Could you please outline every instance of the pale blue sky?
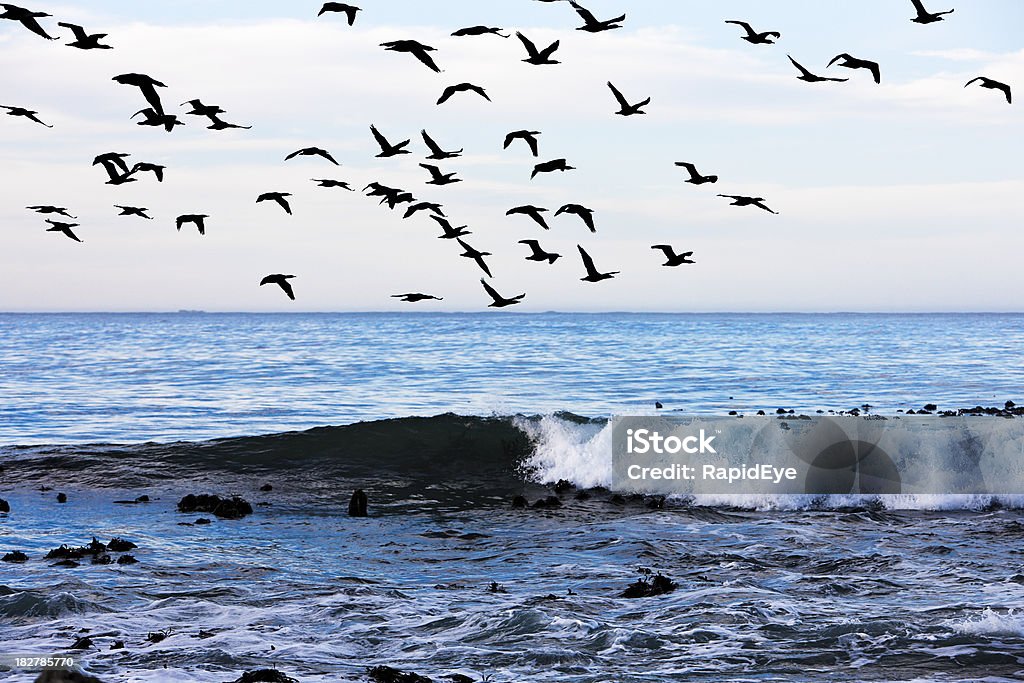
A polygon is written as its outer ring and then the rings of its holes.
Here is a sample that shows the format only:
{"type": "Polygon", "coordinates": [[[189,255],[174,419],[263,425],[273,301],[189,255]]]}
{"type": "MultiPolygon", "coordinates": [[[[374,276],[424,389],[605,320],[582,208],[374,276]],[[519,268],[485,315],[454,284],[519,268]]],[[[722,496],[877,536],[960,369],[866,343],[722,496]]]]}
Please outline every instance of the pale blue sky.
{"type": "Polygon", "coordinates": [[[573,30],[580,22],[568,4],[522,0],[366,1],[354,28],[337,15],[315,18],[321,2],[150,1],[29,4],[57,19],[109,34],[115,50],[87,53],[41,40],[12,22],[0,22],[0,103],[35,108],[55,129],[0,115],[0,158],[7,179],[0,191],[0,310],[408,310],[387,295],[420,290],[446,298],[411,310],[479,310],[489,302],[478,282],[480,271],[422,215],[406,220],[358,194],[314,188],[310,177],[334,177],[361,187],[373,179],[443,203],[454,223],[474,230],[469,243],[492,253],[493,284],[504,294],[529,294],[519,310],[1020,310],[1024,181],[1020,105],[1008,106],[999,93],[962,86],[976,74],[1024,85],[1024,4],[1008,0],[927,0],[931,10],[957,9],[940,24],[915,25],[910,1],[585,2],[601,18],[627,12],[626,28],[594,36],[573,30]],[[135,126],[127,118],[145,104],[138,93],[109,79],[130,70],[165,80],[168,109],[194,96],[228,109],[227,120],[255,125],[252,131],[211,133],[192,116],[174,134],[135,126]],[[168,165],[167,182],[108,187],[91,157],[114,149],[168,165]],[[560,38],[559,67],[530,67],[516,39],[448,37],[451,30],[476,23],[520,29],[542,44],[560,38]],[[419,130],[425,127],[446,147],[466,147],[465,157],[440,164],[466,181],[444,189],[425,186],[419,130]],[[518,144],[503,152],[503,134],[519,127],[541,129],[541,160],[565,156],[579,171],[529,181],[533,158],[518,144]],[[554,209],[571,201],[595,208],[599,233],[592,235],[573,217],[552,218],[550,233],[504,211],[528,202],[554,209]],[[82,245],[45,231],[42,218],[22,208],[35,203],[60,203],[80,217],[82,245]],[[409,36],[434,45],[442,75],[376,44],[409,36]],[[372,123],[396,141],[412,137],[412,155],[379,161],[367,127],[372,123]],[[883,83],[876,87],[866,73],[824,66],[839,51],[881,62],[883,83]],[[632,99],[653,98],[646,117],[619,118],[605,83],[610,78],[632,99]],[[783,35],[776,46],[749,46],[725,19],[740,19],[783,35]],[[614,281],[584,284],[576,244],[584,245],[603,269],[623,271],[614,281]],[[650,245],[665,242],[695,253],[698,266],[666,269],[650,245]],[[439,108],[434,103],[443,87],[465,80],[487,87],[493,104],[461,94],[439,108]],[[329,148],[344,165],[340,169],[311,159],[283,163],[285,154],[311,143],[329,148]],[[534,239],[565,257],[551,267],[527,262],[520,239],[534,239]],[[728,206],[717,193],[762,195],[781,215],[728,206]],[[257,282],[270,272],[295,272],[296,303],[257,282]],[[797,82],[787,52],[816,73],[851,77],[841,85],[797,82]],[[672,161],[687,160],[722,178],[716,185],[690,186],[672,161]],[[173,229],[176,214],[211,213],[208,236],[173,229]],[[293,192],[294,218],[254,199],[270,190],[293,192]],[[114,203],[150,206],[154,222],[115,217],[114,203]]]}

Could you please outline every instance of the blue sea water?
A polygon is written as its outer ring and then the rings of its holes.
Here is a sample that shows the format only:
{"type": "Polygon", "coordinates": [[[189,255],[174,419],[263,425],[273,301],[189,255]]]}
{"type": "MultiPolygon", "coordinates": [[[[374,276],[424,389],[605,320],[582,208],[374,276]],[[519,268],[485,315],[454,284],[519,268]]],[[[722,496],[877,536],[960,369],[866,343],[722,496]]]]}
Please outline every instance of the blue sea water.
{"type": "MultiPolygon", "coordinates": [[[[0,562],[0,668],[12,656],[70,655],[103,682],[235,681],[246,671],[275,667],[300,681],[368,681],[370,667],[387,665],[442,681],[455,674],[495,682],[552,681],[576,683],[699,681],[1016,681],[1024,678],[1024,512],[983,499],[944,498],[898,506],[850,498],[699,505],[553,489],[556,478],[592,486],[607,426],[554,412],[596,417],[651,411],[654,401],[685,413],[847,409],[867,403],[883,414],[936,402],[941,408],[1024,402],[1024,315],[939,315],[95,314],[91,315],[0,315],[0,497],[11,505],[0,517],[0,554],[23,551],[26,563],[0,562]],[[88,552],[64,568],[45,555],[61,545],[79,546],[117,536],[134,542],[137,562],[94,564],[88,552]],[[177,501],[190,492],[243,496],[255,509],[242,520],[178,510],[177,501]],[[633,600],[623,593],[643,571],[662,572],[677,584],[671,593],[633,600]],[[355,487],[369,494],[369,517],[350,518],[346,506],[355,487]],[[516,494],[535,502],[555,495],[561,505],[514,509],[516,494]],[[83,650],[70,649],[82,635],[92,640],[83,650]]],[[[34,681],[37,673],[26,668],[0,674],[17,683],[34,681]]]]}

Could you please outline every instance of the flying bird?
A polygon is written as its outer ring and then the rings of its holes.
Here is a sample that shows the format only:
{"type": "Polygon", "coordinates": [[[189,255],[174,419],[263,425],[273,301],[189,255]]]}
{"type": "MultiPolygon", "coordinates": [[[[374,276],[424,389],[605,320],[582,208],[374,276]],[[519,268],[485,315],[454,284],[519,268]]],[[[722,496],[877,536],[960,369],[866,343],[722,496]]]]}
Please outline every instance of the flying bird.
{"type": "Polygon", "coordinates": [[[744,206],[754,206],[770,213],[777,214],[778,212],[772,210],[763,203],[765,201],[763,198],[755,197],[719,194],[718,197],[728,198],[733,200],[730,205],[743,207],[744,206]]]}
{"type": "Polygon", "coordinates": [[[130,172],[132,175],[143,172],[152,172],[156,178],[158,182],[163,182],[165,166],[146,162],[139,162],[133,166],[130,172]]]}
{"type": "Polygon", "coordinates": [[[1011,89],[1009,85],[983,76],[979,76],[969,81],[965,86],[965,88],[976,82],[980,82],[980,87],[1002,91],[1006,99],[1007,103],[1012,103],[1011,89]]]}
{"type": "Polygon", "coordinates": [[[7,109],[7,115],[12,116],[23,117],[44,126],[51,129],[53,126],[45,123],[38,118],[37,117],[38,112],[19,107],[13,106],[0,105],[0,108],[7,109]]]}
{"type": "Polygon", "coordinates": [[[524,46],[528,54],[528,58],[521,61],[534,65],[550,65],[559,64],[559,61],[551,59],[552,54],[559,48],[560,41],[556,40],[543,50],[539,52],[533,42],[520,32],[517,31],[516,35],[524,46]]]}
{"type": "Polygon", "coordinates": [[[593,234],[596,233],[596,229],[593,218],[593,210],[578,204],[567,204],[556,210],[555,217],[564,213],[578,215],[593,234]]]}
{"type": "Polygon", "coordinates": [[[77,218],[69,214],[67,208],[48,205],[36,205],[25,207],[28,209],[43,215],[52,214],[63,216],[77,221],[77,218]]]}
{"type": "Polygon", "coordinates": [[[151,216],[147,215],[148,209],[143,207],[126,206],[118,205],[113,205],[120,210],[119,216],[137,216],[146,219],[153,220],[151,216]]]}
{"type": "Polygon", "coordinates": [[[442,160],[459,157],[464,150],[460,149],[455,151],[445,151],[429,136],[426,130],[421,130],[421,135],[424,142],[431,152],[427,159],[436,160],[442,160]]]}
{"type": "Polygon", "coordinates": [[[620,106],[620,110],[615,113],[624,116],[628,116],[640,114],[647,114],[641,109],[652,101],[650,97],[642,101],[635,104],[630,104],[616,87],[609,81],[607,84],[620,106]]]}
{"type": "Polygon", "coordinates": [[[63,22],[58,22],[58,26],[70,29],[73,33],[76,40],[66,45],[84,50],[99,49],[113,49],[110,45],[101,44],[99,41],[108,35],[104,33],[88,35],[83,27],[75,24],[63,22]]]}
{"type": "Polygon", "coordinates": [[[361,11],[361,8],[348,4],[336,2],[326,2],[321,9],[317,16],[321,16],[327,12],[343,13],[347,16],[348,26],[354,25],[357,12],[361,11]]]}
{"type": "Polygon", "coordinates": [[[185,125],[176,115],[158,113],[152,108],[146,108],[134,114],[131,118],[133,119],[141,114],[145,118],[136,124],[142,126],[162,127],[168,132],[172,132],[175,127],[185,125]]]}
{"type": "Polygon", "coordinates": [[[541,131],[518,130],[507,134],[504,140],[503,149],[507,149],[515,139],[522,139],[527,143],[534,157],[538,157],[538,141],[536,136],[541,134],[541,131]]]}
{"type": "Polygon", "coordinates": [[[292,211],[289,203],[286,198],[287,197],[292,196],[291,193],[281,192],[268,192],[259,195],[256,201],[258,203],[266,201],[274,201],[282,207],[288,215],[292,215],[292,211]]]}
{"type": "Polygon", "coordinates": [[[226,122],[219,118],[219,115],[227,112],[220,107],[215,105],[207,105],[197,98],[186,102],[180,106],[184,106],[188,105],[192,107],[191,111],[186,112],[186,115],[204,116],[210,119],[211,125],[207,129],[214,130],[222,130],[232,128],[247,129],[251,129],[251,126],[243,126],[226,122]]]}
{"type": "Polygon", "coordinates": [[[569,0],[570,4],[584,21],[584,25],[576,29],[578,30],[595,33],[613,29],[622,28],[621,24],[626,18],[625,14],[615,18],[601,21],[597,19],[591,12],[573,0],[569,0]]]}
{"type": "Polygon", "coordinates": [[[437,166],[422,163],[418,165],[429,172],[431,176],[431,180],[426,182],[429,184],[441,186],[459,182],[463,180],[453,177],[457,174],[453,172],[451,173],[443,174],[437,166]]]}
{"type": "Polygon", "coordinates": [[[210,130],[241,129],[249,130],[253,126],[244,126],[223,121],[218,115],[214,114],[208,116],[212,124],[206,127],[210,130]]]}
{"type": "Polygon", "coordinates": [[[522,214],[530,217],[545,230],[550,229],[545,220],[542,213],[550,211],[548,209],[530,205],[523,205],[511,209],[506,212],[506,215],[522,214]]]}
{"type": "Polygon", "coordinates": [[[876,84],[880,83],[881,77],[879,64],[873,61],[856,58],[846,53],[841,53],[832,59],[828,64],[828,67],[840,60],[839,66],[852,69],[867,69],[871,72],[876,84]]]}
{"type": "Polygon", "coordinates": [[[823,77],[812,73],[800,64],[789,55],[787,55],[792,64],[801,72],[801,76],[796,77],[800,80],[811,83],[822,82],[844,82],[848,81],[848,78],[839,78],[823,77]]]}
{"type": "Polygon", "coordinates": [[[934,12],[929,12],[924,8],[922,0],[911,0],[917,12],[917,16],[911,19],[912,22],[922,24],[922,25],[945,20],[942,15],[954,13],[954,9],[946,11],[934,12]]]}
{"type": "Polygon", "coordinates": [[[423,201],[413,204],[409,207],[407,209],[402,219],[408,219],[416,213],[420,211],[428,211],[437,216],[446,217],[442,209],[442,204],[423,201]]]}
{"type": "Polygon", "coordinates": [[[109,179],[106,184],[115,185],[119,185],[137,181],[132,177],[132,172],[128,167],[124,159],[130,155],[125,153],[109,152],[95,157],[92,165],[102,165],[109,177],[109,179]]]}
{"type": "Polygon", "coordinates": [[[319,156],[329,161],[335,165],[341,166],[326,150],[316,147],[306,147],[298,150],[286,156],[285,161],[290,160],[299,156],[319,156]]]}
{"type": "Polygon", "coordinates": [[[675,162],[675,165],[684,168],[689,173],[690,178],[684,182],[697,185],[708,183],[716,183],[719,179],[717,175],[701,175],[697,170],[694,164],[687,162],[675,162]]]}
{"type": "Polygon", "coordinates": [[[35,19],[52,16],[42,12],[34,12],[12,4],[0,3],[0,7],[4,7],[4,12],[0,14],[0,18],[18,21],[29,30],[38,35],[49,40],[56,40],[47,33],[35,19]]]}
{"type": "Polygon", "coordinates": [[[295,275],[275,274],[265,276],[261,281],[260,286],[268,284],[277,284],[291,300],[295,300],[294,292],[291,285],[288,280],[296,277],[295,275]]]}
{"type": "Polygon", "coordinates": [[[464,82],[456,85],[447,86],[443,91],[442,95],[437,101],[436,105],[441,105],[449,99],[456,93],[461,92],[475,92],[486,100],[491,101],[484,88],[467,82],[464,82]]]}
{"type": "Polygon", "coordinates": [[[164,83],[160,82],[145,74],[131,73],[114,76],[112,80],[120,84],[138,87],[147,101],[156,112],[161,116],[165,113],[162,102],[156,89],[158,87],[167,87],[164,83]]]}
{"type": "Polygon", "coordinates": [[[393,145],[378,131],[374,125],[370,125],[370,129],[373,136],[382,150],[380,154],[376,155],[379,158],[386,158],[402,154],[409,154],[412,153],[404,148],[410,144],[411,140],[406,140],[400,143],[393,145]]]}
{"type": "Polygon", "coordinates": [[[503,308],[520,303],[525,297],[525,293],[509,298],[502,297],[497,291],[482,278],[480,281],[487,294],[491,297],[493,301],[488,307],[499,308],[503,308]]]}
{"type": "Polygon", "coordinates": [[[737,25],[742,27],[746,31],[746,35],[740,38],[752,44],[775,44],[771,38],[779,39],[781,36],[780,32],[772,31],[757,33],[751,26],[751,25],[743,21],[733,20],[728,20],[724,23],[737,25]]]}
{"type": "Polygon", "coordinates": [[[319,187],[328,188],[342,188],[351,191],[355,191],[348,182],[331,179],[312,179],[313,182],[317,183],[319,187]]]}
{"type": "Polygon", "coordinates": [[[403,302],[414,303],[429,300],[435,300],[440,301],[444,298],[420,293],[406,293],[402,294],[391,295],[391,298],[400,298],[403,302]]]}
{"type": "Polygon", "coordinates": [[[205,235],[205,219],[210,217],[209,215],[201,214],[185,214],[177,217],[176,222],[177,229],[179,232],[185,223],[193,223],[198,229],[199,235],[205,235]]]}
{"type": "Polygon", "coordinates": [[[397,190],[385,196],[378,204],[382,204],[387,203],[390,209],[394,210],[399,203],[412,203],[416,201],[416,199],[411,193],[397,190]]]}
{"type": "Polygon", "coordinates": [[[433,71],[440,73],[441,71],[431,57],[429,53],[437,49],[414,40],[400,40],[382,43],[381,46],[387,50],[399,52],[405,52],[411,54],[433,71]]]}
{"type": "Polygon", "coordinates": [[[462,28],[457,30],[451,34],[453,37],[476,36],[491,34],[505,38],[509,38],[510,34],[502,33],[502,28],[496,27],[490,27],[478,25],[462,28]]]}
{"type": "Polygon", "coordinates": [[[576,169],[568,165],[566,159],[562,158],[536,164],[531,175],[531,180],[535,178],[539,173],[548,173],[556,171],[564,172],[576,169]]]}
{"type": "Polygon", "coordinates": [[[583,263],[588,275],[580,280],[595,283],[607,279],[611,279],[620,272],[617,271],[602,273],[597,270],[591,256],[584,250],[582,246],[578,245],[578,249],[580,253],[583,263]]]}
{"type": "Polygon", "coordinates": [[[493,277],[483,257],[493,255],[488,252],[482,252],[470,246],[460,238],[455,238],[459,243],[465,250],[465,251],[461,256],[474,260],[481,269],[485,272],[488,277],[493,277]]]}
{"type": "Polygon", "coordinates": [[[60,232],[69,238],[77,242],[82,242],[82,240],[76,236],[72,229],[73,227],[77,227],[80,225],[76,223],[59,222],[47,218],[46,222],[52,226],[45,231],[50,232],[60,232]]]}
{"type": "Polygon", "coordinates": [[[526,245],[530,247],[532,252],[530,256],[526,257],[526,260],[540,262],[546,261],[550,264],[554,264],[557,259],[562,255],[555,253],[550,253],[543,250],[537,240],[521,240],[517,243],[526,245]]]}
{"type": "Polygon", "coordinates": [[[666,257],[667,261],[662,265],[666,267],[676,267],[685,264],[695,264],[696,262],[688,258],[694,255],[692,251],[685,252],[677,255],[671,245],[654,245],[650,248],[663,251],[666,257]]]}
{"type": "Polygon", "coordinates": [[[459,237],[472,234],[470,231],[466,230],[467,226],[453,227],[447,219],[434,215],[429,216],[444,230],[442,235],[437,238],[442,239],[456,239],[459,237]]]}

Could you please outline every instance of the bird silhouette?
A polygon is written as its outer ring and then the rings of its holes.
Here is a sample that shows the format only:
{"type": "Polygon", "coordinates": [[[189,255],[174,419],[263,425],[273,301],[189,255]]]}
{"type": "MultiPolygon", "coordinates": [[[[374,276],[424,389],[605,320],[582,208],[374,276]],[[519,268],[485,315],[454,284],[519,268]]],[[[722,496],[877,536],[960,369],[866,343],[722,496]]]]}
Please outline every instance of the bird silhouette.
{"type": "Polygon", "coordinates": [[[558,171],[565,172],[571,170],[575,170],[575,167],[569,166],[565,158],[562,158],[536,164],[531,175],[531,180],[541,173],[548,173],[558,171]]]}
{"type": "Polygon", "coordinates": [[[255,202],[260,203],[266,201],[273,201],[279,204],[285,211],[288,215],[292,215],[292,211],[289,203],[286,198],[287,197],[292,196],[291,193],[281,192],[268,192],[259,195],[255,202]]]}
{"type": "Polygon", "coordinates": [[[775,44],[771,38],[779,39],[782,35],[778,32],[774,31],[763,32],[759,33],[754,30],[749,23],[737,20],[728,20],[724,23],[741,26],[746,32],[742,39],[752,44],[775,44]]]}
{"type": "Polygon", "coordinates": [[[455,31],[451,34],[454,37],[477,36],[491,34],[505,38],[509,38],[510,34],[502,33],[502,28],[496,27],[490,27],[479,25],[462,28],[455,31]]]}
{"type": "Polygon", "coordinates": [[[84,50],[99,49],[113,49],[110,45],[101,44],[99,41],[108,35],[104,33],[88,35],[83,27],[75,24],[63,22],[58,22],[58,26],[70,29],[73,33],[76,40],[66,45],[84,50]]]}
{"type": "Polygon", "coordinates": [[[47,218],[46,222],[52,226],[45,231],[50,232],[60,232],[69,238],[77,242],[83,242],[71,229],[80,225],[76,223],[59,222],[47,218]]]}
{"type": "Polygon", "coordinates": [[[628,116],[640,114],[647,114],[641,109],[652,101],[650,97],[642,101],[635,104],[630,104],[616,87],[609,81],[607,85],[613,94],[620,106],[620,110],[615,113],[624,116],[628,116]]]}
{"type": "Polygon", "coordinates": [[[370,129],[373,136],[382,150],[380,154],[376,155],[379,158],[386,158],[402,154],[409,154],[412,153],[404,148],[410,144],[411,140],[406,140],[397,144],[392,144],[384,137],[374,125],[370,125],[370,129]]]}
{"type": "Polygon", "coordinates": [[[370,197],[377,196],[387,196],[388,194],[397,193],[402,191],[396,188],[391,188],[373,180],[363,188],[364,192],[368,190],[365,195],[370,197]]]}
{"type": "Polygon", "coordinates": [[[593,210],[578,204],[567,204],[556,210],[555,217],[564,213],[573,214],[579,216],[592,233],[596,233],[596,229],[593,218],[593,210]]]}
{"type": "Polygon", "coordinates": [[[534,65],[550,65],[559,64],[559,61],[551,59],[552,54],[559,48],[560,41],[556,40],[543,50],[539,52],[533,42],[520,32],[517,31],[516,35],[524,46],[528,54],[528,58],[521,61],[534,65]]]}
{"type": "Polygon", "coordinates": [[[403,52],[411,54],[433,71],[440,73],[441,69],[439,68],[431,57],[429,53],[437,49],[414,40],[398,40],[383,43],[380,45],[387,50],[399,52],[403,52]]]}
{"type": "Polygon", "coordinates": [[[800,64],[789,55],[787,55],[792,64],[802,73],[798,78],[800,80],[811,83],[824,82],[843,82],[848,81],[848,78],[839,78],[823,77],[812,73],[800,64]]]}
{"type": "Polygon", "coordinates": [[[146,108],[134,114],[131,119],[143,114],[144,119],[136,124],[141,126],[162,127],[168,132],[172,132],[175,127],[185,125],[176,115],[158,113],[152,108],[146,108]]]}
{"type": "Polygon", "coordinates": [[[209,215],[201,214],[186,214],[176,217],[176,223],[177,229],[179,232],[185,223],[193,223],[197,228],[200,235],[205,235],[205,219],[210,217],[209,215]]]}
{"type": "Polygon", "coordinates": [[[685,264],[695,264],[696,262],[688,259],[693,255],[692,251],[685,252],[677,255],[671,245],[654,245],[650,248],[663,251],[666,257],[667,261],[662,265],[666,267],[676,267],[685,264]]]}
{"type": "Polygon", "coordinates": [[[979,76],[971,80],[964,86],[965,88],[976,82],[980,82],[980,87],[990,89],[998,90],[1002,91],[1006,99],[1007,103],[1012,103],[1011,89],[1009,85],[983,76],[979,76]]]}
{"type": "Polygon", "coordinates": [[[132,176],[132,172],[129,168],[124,159],[131,155],[125,153],[109,152],[96,157],[91,165],[102,165],[109,177],[109,179],[106,184],[115,185],[119,185],[137,181],[132,176]]]}
{"type": "Polygon", "coordinates": [[[20,22],[29,30],[38,35],[49,40],[57,40],[48,34],[36,20],[39,18],[50,17],[51,15],[41,12],[34,12],[12,4],[0,3],[0,7],[4,7],[4,12],[0,15],[0,19],[7,19],[20,22]]]}
{"type": "Polygon", "coordinates": [[[132,168],[130,172],[133,175],[137,173],[148,172],[152,172],[156,178],[158,182],[163,182],[164,176],[165,166],[146,162],[137,162],[132,168]]]}
{"type": "Polygon", "coordinates": [[[585,277],[580,280],[594,283],[613,278],[613,276],[620,273],[617,271],[602,273],[597,270],[593,260],[589,254],[584,250],[582,246],[578,245],[578,249],[580,253],[583,263],[587,273],[585,277]]]}
{"type": "Polygon", "coordinates": [[[38,118],[37,117],[38,112],[15,106],[0,105],[0,108],[7,109],[7,115],[12,116],[23,117],[44,126],[51,129],[53,126],[45,123],[38,118]]]}
{"type": "Polygon", "coordinates": [[[410,205],[403,216],[403,219],[408,219],[416,213],[420,211],[428,211],[437,216],[446,217],[441,204],[423,201],[410,205]]]}
{"type": "Polygon", "coordinates": [[[832,59],[828,64],[828,66],[840,61],[839,66],[852,69],[867,69],[872,73],[875,83],[880,83],[881,77],[879,64],[872,61],[856,58],[846,53],[841,53],[832,59]]]}
{"type": "Polygon", "coordinates": [[[343,13],[347,16],[348,25],[351,26],[355,24],[356,15],[362,8],[347,4],[336,2],[326,2],[321,9],[317,16],[321,16],[328,12],[343,13]]]}
{"type": "Polygon", "coordinates": [[[329,161],[335,165],[341,166],[326,150],[316,147],[308,147],[297,150],[286,156],[285,161],[290,160],[299,156],[319,156],[329,161]]]}
{"type": "Polygon", "coordinates": [[[137,216],[146,219],[153,220],[152,217],[147,214],[148,209],[143,207],[126,206],[118,205],[113,205],[120,210],[119,216],[137,216]]]}
{"type": "Polygon", "coordinates": [[[444,89],[442,94],[435,104],[440,105],[449,99],[455,94],[459,92],[467,92],[471,91],[476,93],[488,101],[491,101],[484,88],[467,82],[464,82],[459,84],[448,86],[444,89]]]}
{"type": "Polygon", "coordinates": [[[40,214],[46,215],[51,214],[63,216],[77,221],[77,217],[70,215],[67,208],[48,205],[35,205],[26,207],[28,209],[40,214]]]}
{"type": "Polygon", "coordinates": [[[472,234],[470,231],[466,230],[467,226],[453,227],[447,219],[436,215],[429,216],[443,229],[443,234],[438,239],[456,239],[459,237],[472,234]]]}
{"type": "Polygon", "coordinates": [[[222,130],[232,128],[247,129],[251,129],[251,126],[243,126],[226,122],[219,118],[219,115],[227,112],[219,106],[203,104],[200,99],[193,99],[182,104],[181,106],[189,105],[193,108],[185,114],[189,115],[202,116],[210,119],[211,125],[207,129],[214,130],[222,130]]]}
{"type": "Polygon", "coordinates": [[[491,297],[493,301],[488,307],[498,308],[502,308],[517,304],[521,302],[521,300],[525,298],[526,294],[524,293],[510,298],[506,298],[502,296],[490,285],[482,277],[480,281],[487,294],[491,297]]]}
{"type": "Polygon", "coordinates": [[[492,254],[488,252],[482,252],[470,246],[460,238],[455,238],[464,249],[466,251],[461,256],[474,260],[481,269],[485,272],[488,277],[493,277],[490,270],[485,261],[484,257],[492,254]]]}
{"type": "Polygon", "coordinates": [[[522,139],[527,143],[534,157],[538,156],[539,145],[536,136],[541,134],[541,131],[518,130],[507,134],[504,140],[503,149],[507,149],[515,139],[522,139]]]}
{"type": "Polygon", "coordinates": [[[426,182],[428,184],[441,186],[459,182],[463,180],[453,177],[457,174],[451,173],[443,174],[437,166],[422,163],[418,165],[429,172],[431,176],[431,180],[426,182]]]}
{"type": "Polygon", "coordinates": [[[291,285],[288,280],[296,277],[295,275],[275,274],[265,276],[261,281],[260,286],[268,284],[277,284],[291,300],[295,300],[294,292],[291,285]]]}
{"type": "Polygon", "coordinates": [[[313,182],[317,183],[319,187],[328,188],[342,188],[351,191],[355,191],[348,182],[331,179],[312,179],[313,182]]]}
{"type": "Polygon", "coordinates": [[[675,165],[684,168],[689,173],[690,178],[684,182],[697,185],[708,183],[716,183],[719,179],[717,175],[701,175],[697,170],[694,164],[687,162],[675,162],[675,165]]]}
{"type": "Polygon", "coordinates": [[[427,159],[436,160],[442,160],[459,157],[464,150],[460,149],[455,151],[445,151],[430,137],[426,130],[421,130],[421,135],[424,142],[431,152],[427,159]]]}
{"type": "Polygon", "coordinates": [[[613,29],[622,28],[621,24],[626,18],[625,14],[615,18],[601,21],[597,19],[591,12],[573,0],[569,0],[570,5],[575,9],[577,13],[584,21],[584,25],[576,29],[578,30],[595,33],[613,29]]]}
{"type": "Polygon", "coordinates": [[[120,84],[138,87],[147,101],[158,115],[166,114],[156,88],[161,87],[167,87],[164,83],[160,82],[145,74],[131,73],[127,73],[113,77],[112,80],[120,84]]]}
{"type": "Polygon", "coordinates": [[[777,214],[778,212],[772,210],[763,203],[764,199],[759,197],[739,196],[733,195],[719,194],[718,197],[728,198],[733,200],[730,205],[737,206],[755,206],[770,213],[777,214]]]}
{"type": "Polygon", "coordinates": [[[550,229],[542,214],[549,211],[548,209],[530,205],[523,205],[511,209],[506,212],[506,215],[522,214],[530,217],[545,230],[550,229]]]}
{"type": "Polygon", "coordinates": [[[214,114],[207,117],[211,120],[211,125],[207,126],[207,129],[212,130],[239,129],[243,129],[248,130],[252,128],[252,126],[244,126],[223,121],[218,115],[214,114]]]}
{"type": "Polygon", "coordinates": [[[406,293],[402,294],[391,295],[391,298],[396,298],[400,299],[404,302],[413,303],[429,300],[435,300],[440,301],[444,298],[420,293],[406,293]]]}
{"type": "Polygon", "coordinates": [[[526,245],[530,247],[532,252],[530,256],[526,257],[526,260],[540,262],[546,261],[550,264],[554,264],[557,259],[562,255],[555,253],[550,253],[543,250],[537,240],[521,240],[517,243],[526,245]]]}
{"type": "Polygon", "coordinates": [[[910,20],[923,25],[944,20],[943,15],[954,13],[954,9],[932,13],[927,11],[924,6],[922,0],[911,0],[918,15],[910,20]]]}
{"type": "Polygon", "coordinates": [[[379,203],[382,205],[386,202],[390,209],[394,210],[398,204],[405,203],[412,203],[416,201],[416,199],[411,193],[398,190],[385,196],[379,203]]]}

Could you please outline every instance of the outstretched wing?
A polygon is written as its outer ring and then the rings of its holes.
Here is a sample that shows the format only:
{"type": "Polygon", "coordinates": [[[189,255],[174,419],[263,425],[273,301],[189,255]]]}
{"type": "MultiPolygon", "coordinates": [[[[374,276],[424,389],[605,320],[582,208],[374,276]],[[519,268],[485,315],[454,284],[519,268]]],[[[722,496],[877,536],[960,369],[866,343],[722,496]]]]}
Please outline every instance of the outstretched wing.
{"type": "Polygon", "coordinates": [[[502,298],[499,294],[493,287],[488,284],[484,278],[481,278],[480,281],[483,286],[485,290],[488,294],[496,303],[502,301],[502,298]]]}
{"type": "Polygon", "coordinates": [[[629,108],[629,104],[620,91],[609,81],[607,84],[616,99],[623,108],[629,108]]]}
{"type": "Polygon", "coordinates": [[[570,0],[570,3],[579,15],[587,25],[600,23],[590,11],[580,5],[574,0],[570,0]]]}
{"type": "Polygon", "coordinates": [[[786,55],[794,66],[796,68],[805,76],[809,77],[813,77],[814,75],[801,65],[789,55],[786,55]]]}
{"type": "Polygon", "coordinates": [[[528,53],[532,57],[538,56],[538,51],[534,43],[524,35],[520,32],[516,31],[516,35],[520,40],[523,44],[528,53]]]}
{"type": "Polygon", "coordinates": [[[737,25],[742,27],[750,37],[756,34],[751,25],[746,22],[737,20],[726,20],[725,23],[737,25]]]}
{"type": "Polygon", "coordinates": [[[439,155],[443,152],[437,143],[430,137],[425,129],[421,130],[421,135],[423,140],[426,145],[434,155],[439,155]]]}
{"type": "Polygon", "coordinates": [[[65,22],[58,22],[58,26],[70,29],[73,33],[76,39],[82,41],[87,40],[88,36],[82,27],[77,25],[65,22]]]}
{"type": "Polygon", "coordinates": [[[582,246],[578,245],[578,249],[579,251],[586,270],[587,270],[588,274],[595,274],[597,273],[595,265],[593,260],[588,253],[584,250],[582,246]]]}

